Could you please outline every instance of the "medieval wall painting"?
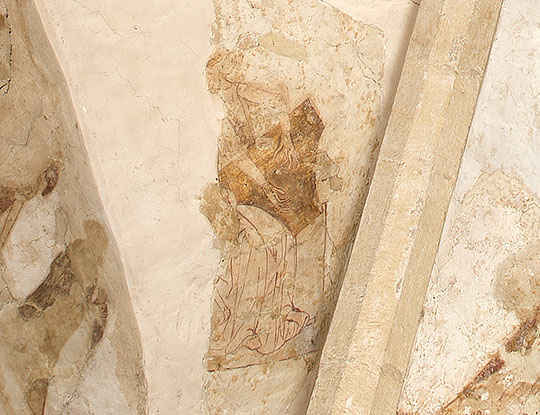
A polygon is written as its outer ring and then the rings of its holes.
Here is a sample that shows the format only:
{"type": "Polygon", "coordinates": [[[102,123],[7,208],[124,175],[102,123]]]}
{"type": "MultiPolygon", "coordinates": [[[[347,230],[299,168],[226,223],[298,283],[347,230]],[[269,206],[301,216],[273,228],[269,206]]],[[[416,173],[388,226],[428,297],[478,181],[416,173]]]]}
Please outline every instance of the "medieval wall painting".
{"type": "Polygon", "coordinates": [[[384,55],[383,37],[379,29],[354,20],[319,1],[215,0],[214,51],[208,61],[206,72],[209,91],[223,104],[222,130],[218,142],[218,181],[206,188],[200,209],[211,222],[215,235],[215,243],[221,253],[221,264],[216,276],[209,348],[205,362],[207,373],[207,406],[210,413],[256,413],[302,413],[307,403],[313,370],[344,270],[365,195],[379,140],[375,129],[380,105],[382,66],[384,55]]]}
{"type": "Polygon", "coordinates": [[[434,281],[426,302],[424,321],[420,328],[415,354],[401,407],[401,414],[435,414],[454,415],[466,413],[473,414],[534,414],[539,407],[540,375],[540,273],[540,200],[521,181],[500,171],[482,174],[460,204],[446,243],[441,248],[434,281]],[[426,355],[441,353],[453,359],[459,355],[472,363],[464,368],[442,367],[437,372],[429,367],[430,362],[421,357],[420,352],[426,355]],[[437,322],[443,327],[451,325],[452,336],[443,338],[443,331],[431,333],[429,327],[437,322]],[[426,385],[433,385],[440,395],[430,396],[426,385]],[[482,348],[470,340],[483,337],[482,348]],[[425,390],[410,387],[413,380],[425,390]],[[445,383],[445,379],[460,379],[455,383],[445,383]],[[494,317],[493,322],[485,320],[486,314],[494,317]],[[469,304],[455,308],[452,303],[469,304]],[[475,285],[474,293],[465,287],[475,285]]]}
{"type": "Polygon", "coordinates": [[[28,1],[0,1],[0,197],[0,414],[22,415],[108,413],[146,414],[146,389],[137,329],[131,310],[120,263],[102,211],[92,175],[88,168],[85,151],[61,73],[43,31],[40,20],[32,3],[28,1]]]}
{"type": "Polygon", "coordinates": [[[506,0],[504,4],[454,193],[448,212],[418,333],[399,409],[404,414],[534,415],[540,407],[538,400],[540,339],[538,335],[540,211],[538,156],[540,152],[538,108],[540,61],[531,57],[538,56],[540,28],[535,15],[538,6],[535,1],[506,0]]]}
{"type": "Polygon", "coordinates": [[[295,357],[294,340],[315,322],[314,302],[321,302],[324,289],[327,240],[325,203],[320,206],[316,191],[316,178],[313,166],[317,158],[325,155],[317,154],[318,141],[325,126],[308,98],[290,114],[290,127],[286,130],[279,124],[263,133],[232,161],[226,159],[226,155],[219,153],[225,164],[219,171],[221,190],[229,209],[230,221],[235,222],[231,234],[229,258],[224,268],[225,274],[218,277],[215,293],[216,317],[213,321],[213,330],[208,359],[208,370],[249,365],[267,361],[269,356],[283,358],[295,357]],[[311,257],[308,271],[304,262],[311,257]],[[309,279],[299,277],[309,272],[309,279]],[[281,142],[288,139],[287,145],[281,142]]]}
{"type": "MultiPolygon", "coordinates": [[[[441,414],[452,415],[466,412],[475,413],[523,414],[532,415],[538,413],[540,406],[540,246],[538,240],[531,245],[520,250],[503,261],[497,268],[497,278],[495,282],[495,292],[505,310],[515,313],[519,320],[519,324],[505,340],[501,348],[495,353],[472,381],[451,401],[442,408],[441,414]]],[[[540,205],[538,200],[533,200],[534,206],[531,211],[538,215],[535,220],[540,219],[540,205]]]]}
{"type": "MultiPolygon", "coordinates": [[[[118,242],[143,343],[148,383],[149,412],[202,414],[203,377],[213,395],[209,406],[239,413],[253,407],[251,413],[292,413],[297,402],[306,402],[309,380],[305,377],[310,363],[301,358],[276,359],[294,349],[320,321],[315,307],[306,308],[297,294],[293,304],[312,314],[308,323],[276,352],[262,356],[260,352],[249,352],[262,363],[207,372],[208,365],[201,362],[208,349],[213,283],[218,274],[219,251],[212,248],[214,233],[208,219],[198,210],[205,185],[214,182],[240,210],[259,209],[283,231],[287,227],[259,207],[235,203],[231,192],[218,182],[217,157],[220,119],[225,117],[226,105],[218,93],[212,93],[205,68],[214,50],[240,53],[245,61],[238,69],[255,88],[279,92],[285,84],[289,100],[285,113],[291,113],[308,98],[324,126],[317,145],[315,210],[322,212],[326,203],[326,262],[319,261],[314,273],[320,273],[321,263],[325,265],[324,294],[331,296],[330,281],[340,276],[353,231],[359,204],[367,188],[366,182],[376,140],[375,129],[385,127],[380,119],[379,100],[389,113],[392,100],[390,90],[396,86],[407,41],[418,6],[411,1],[335,0],[299,2],[265,1],[214,2],[207,0],[193,2],[120,0],[114,2],[82,0],[70,3],[60,0],[35,0],[45,27],[66,75],[84,139],[106,211],[115,232],[107,252],[112,251],[115,238],[118,242]],[[350,16],[324,5],[331,2],[350,16]],[[218,17],[211,37],[214,12],[218,17]],[[235,377],[254,383],[233,382],[235,377]]],[[[75,239],[87,239],[82,226],[43,259],[41,278],[21,298],[25,299],[43,280],[53,260],[75,239]]],[[[118,297],[108,289],[108,315],[105,334],[95,351],[107,350],[107,332],[115,323],[114,304],[118,297]]],[[[319,240],[325,235],[321,230],[322,214],[297,234],[298,246],[311,228],[319,240]]],[[[61,193],[70,169],[61,156],[64,166],[56,190],[48,198],[61,193]]],[[[307,262],[301,255],[314,259],[305,245],[298,247],[298,261],[305,269],[307,262]]],[[[107,373],[102,357],[94,359],[101,374],[107,373]]],[[[239,365],[240,357],[226,357],[230,365],[239,365]]],[[[324,251],[324,242],[318,242],[310,250],[324,251]]],[[[93,390],[87,381],[86,397],[93,390]]],[[[93,218],[107,229],[105,220],[93,218]]]]}

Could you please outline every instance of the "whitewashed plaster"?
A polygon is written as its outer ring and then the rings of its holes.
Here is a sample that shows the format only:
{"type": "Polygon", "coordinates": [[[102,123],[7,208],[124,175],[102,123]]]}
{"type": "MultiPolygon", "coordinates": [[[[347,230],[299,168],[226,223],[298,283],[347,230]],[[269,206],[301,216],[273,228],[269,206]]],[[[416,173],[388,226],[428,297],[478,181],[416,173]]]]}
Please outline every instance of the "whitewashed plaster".
{"type": "MultiPolygon", "coordinates": [[[[513,382],[523,380],[534,385],[535,379],[534,348],[527,364],[516,364],[503,346],[520,323],[520,309],[509,307],[497,290],[506,268],[519,267],[512,264],[535,246],[540,239],[540,172],[538,168],[540,153],[540,14],[537,0],[506,0],[504,5],[458,179],[446,221],[419,330],[408,376],[403,392],[400,410],[403,414],[467,413],[478,408],[450,406],[442,410],[469,384],[474,384],[475,376],[493,360],[496,353],[506,362],[503,371],[509,371],[502,382],[512,395],[513,382]]],[[[532,397],[519,404],[505,405],[501,408],[489,403],[489,391],[480,398],[487,402],[480,413],[535,414],[539,407],[532,397]]],[[[519,293],[521,300],[534,303],[537,295],[533,284],[519,293]]]]}
{"type": "Polygon", "coordinates": [[[146,376],[148,381],[150,414],[199,413],[202,392],[202,359],[206,349],[213,277],[219,256],[212,246],[212,230],[199,210],[199,198],[202,187],[216,176],[215,164],[220,108],[211,102],[205,83],[204,70],[210,50],[210,29],[214,18],[211,3],[206,1],[164,2],[107,1],[47,1],[38,3],[43,19],[68,81],[100,192],[123,258],[133,304],[141,332],[146,376]]]}
{"type": "MultiPolygon", "coordinates": [[[[69,0],[36,0],[46,29],[67,79],[101,197],[120,251],[135,312],[141,333],[150,414],[201,413],[203,388],[203,358],[208,346],[213,285],[220,254],[213,246],[214,234],[209,223],[200,211],[200,200],[204,187],[216,179],[217,145],[223,108],[208,91],[204,69],[212,50],[212,26],[215,18],[212,4],[209,0],[147,2],[132,0],[103,1],[69,0]]],[[[327,2],[358,20],[379,27],[384,35],[385,53],[381,115],[377,128],[384,129],[384,119],[389,111],[417,6],[413,1],[344,0],[327,2]]]]}

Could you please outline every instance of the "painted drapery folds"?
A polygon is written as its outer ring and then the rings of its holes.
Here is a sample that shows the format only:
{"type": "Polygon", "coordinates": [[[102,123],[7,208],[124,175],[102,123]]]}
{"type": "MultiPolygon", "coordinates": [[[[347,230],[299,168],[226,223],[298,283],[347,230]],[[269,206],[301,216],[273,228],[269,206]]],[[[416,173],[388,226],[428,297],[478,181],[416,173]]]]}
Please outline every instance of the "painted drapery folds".
{"type": "MultiPolygon", "coordinates": [[[[209,189],[221,197],[225,212],[207,212],[218,232],[230,232],[222,270],[216,282],[215,301],[208,366],[208,370],[237,367],[260,363],[273,359],[283,359],[295,357],[300,349],[303,353],[315,351],[313,335],[325,288],[328,239],[326,229],[326,203],[320,201],[316,189],[318,161],[334,167],[326,154],[318,152],[318,144],[324,125],[310,99],[306,99],[290,113],[286,125],[277,124],[258,137],[252,135],[227,137],[223,135],[222,140],[239,139],[235,144],[223,142],[223,146],[240,147],[241,151],[226,161],[219,171],[219,184],[209,189]],[[223,215],[229,216],[226,226],[232,222],[233,228],[221,229],[223,215]],[[241,140],[247,145],[242,148],[241,140]]],[[[338,175],[322,179],[335,181],[337,191],[341,182],[338,175]]],[[[248,120],[245,125],[253,124],[253,120],[248,120]]],[[[220,154],[220,161],[228,156],[220,154]]],[[[237,122],[227,119],[225,123],[237,122]]]]}
{"type": "Polygon", "coordinates": [[[376,122],[380,109],[382,62],[384,55],[383,37],[379,29],[359,22],[319,1],[247,1],[215,0],[214,50],[207,61],[206,75],[209,92],[220,101],[223,111],[221,133],[218,140],[217,181],[205,189],[200,208],[211,223],[221,255],[220,266],[215,279],[209,348],[205,361],[208,378],[207,404],[211,413],[248,407],[255,412],[271,406],[273,400],[263,388],[286,375],[292,379],[275,398],[273,412],[289,407],[302,388],[310,388],[307,378],[316,362],[337,295],[365,196],[379,141],[376,122]],[[227,398],[238,387],[248,391],[245,404],[227,398]],[[266,370],[265,385],[249,385],[259,370],[266,370]],[[229,378],[238,370],[245,371],[235,387],[229,378]]]}
{"type": "Polygon", "coordinates": [[[305,415],[308,404],[310,413],[386,412],[401,392],[400,415],[533,414],[540,408],[540,204],[535,154],[539,154],[535,81],[538,29],[534,0],[507,0],[479,105],[472,91],[478,86],[500,0],[404,1],[342,0],[207,0],[195,2],[0,0],[0,415],[117,414],[305,415]],[[472,108],[477,107],[465,157],[457,156],[466,133],[472,108]],[[438,251],[422,316],[420,309],[434,252],[438,251]],[[375,175],[374,164],[390,112],[389,128],[375,175]],[[460,163],[459,181],[446,216],[447,202],[460,163]],[[400,73],[407,48],[418,57],[400,73]],[[417,9],[423,10],[415,24],[422,35],[409,40],[417,9]],[[438,231],[445,215],[447,224],[439,244],[438,231]],[[419,323],[412,360],[408,354],[419,323]],[[392,104],[398,80],[403,86],[392,104]],[[367,211],[363,206],[371,185],[367,211]]]}

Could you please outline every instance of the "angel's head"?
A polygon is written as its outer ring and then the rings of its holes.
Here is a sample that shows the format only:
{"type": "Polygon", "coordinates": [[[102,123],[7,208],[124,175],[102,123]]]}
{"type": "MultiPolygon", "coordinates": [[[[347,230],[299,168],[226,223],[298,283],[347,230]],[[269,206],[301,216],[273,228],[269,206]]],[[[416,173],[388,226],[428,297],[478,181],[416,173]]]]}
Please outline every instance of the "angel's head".
{"type": "Polygon", "coordinates": [[[236,52],[224,49],[217,49],[210,57],[206,66],[206,74],[208,86],[211,93],[217,93],[220,91],[230,88],[234,85],[234,81],[239,77],[239,72],[237,69],[242,59],[241,55],[236,52]]]}

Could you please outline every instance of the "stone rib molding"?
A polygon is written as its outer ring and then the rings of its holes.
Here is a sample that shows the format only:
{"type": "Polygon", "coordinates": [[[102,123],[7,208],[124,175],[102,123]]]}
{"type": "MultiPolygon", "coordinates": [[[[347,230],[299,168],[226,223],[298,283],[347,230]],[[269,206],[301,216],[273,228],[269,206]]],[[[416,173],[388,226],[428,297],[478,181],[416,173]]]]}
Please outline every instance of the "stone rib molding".
{"type": "Polygon", "coordinates": [[[320,363],[319,374],[308,411],[308,415],[395,415],[444,221],[455,183],[499,15],[502,0],[423,0],[409,47],[402,75],[350,262],[320,363]]]}

